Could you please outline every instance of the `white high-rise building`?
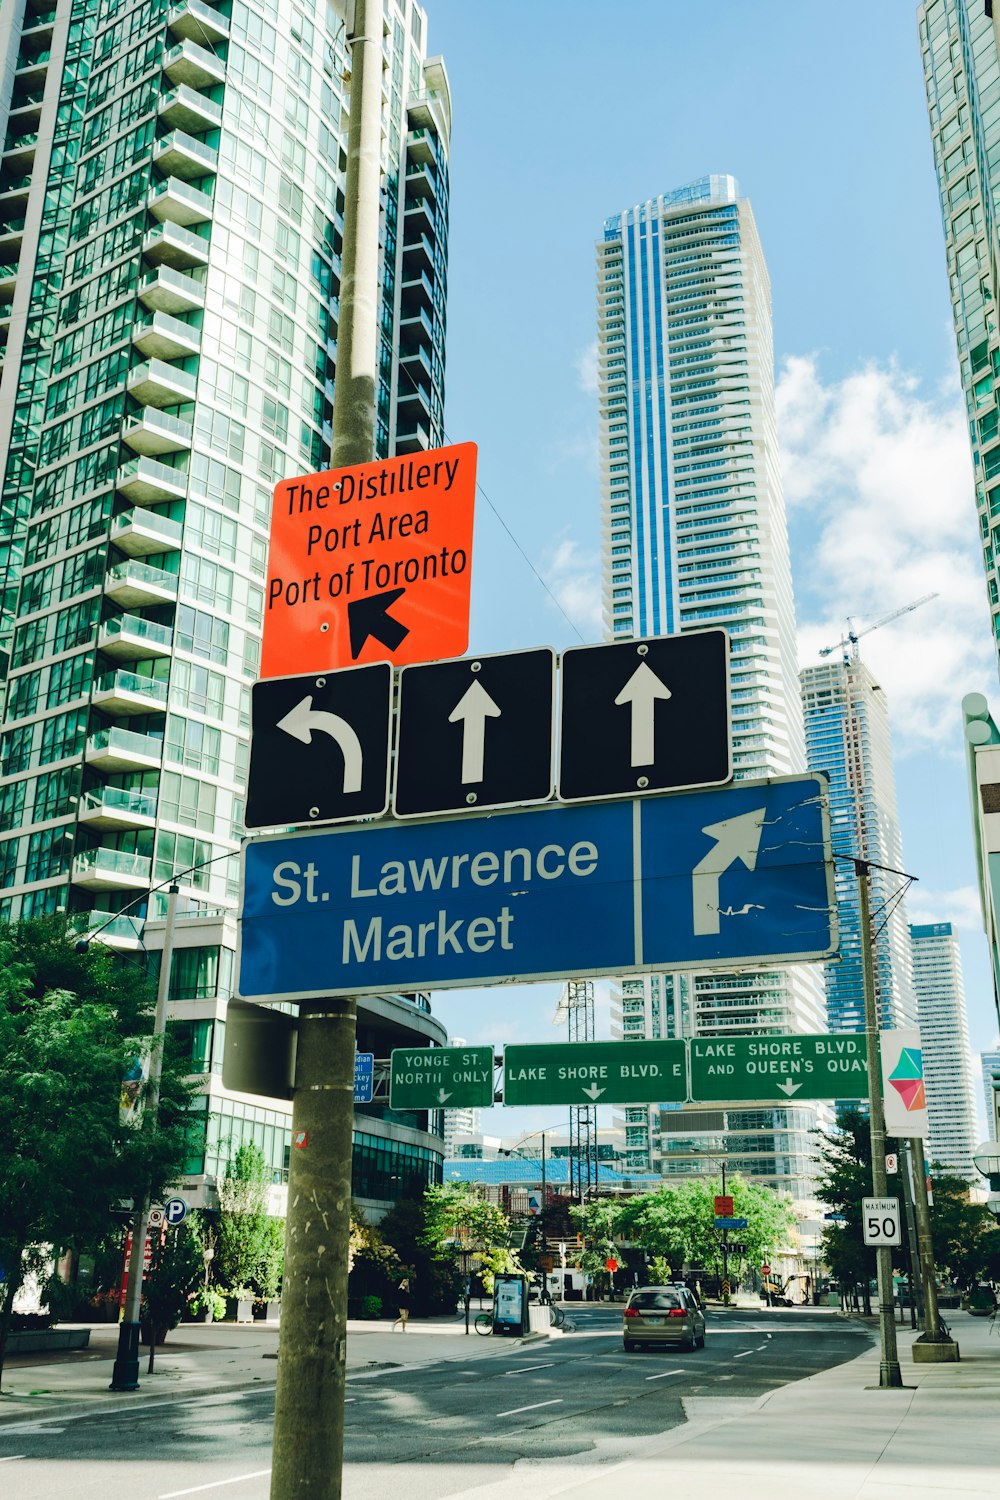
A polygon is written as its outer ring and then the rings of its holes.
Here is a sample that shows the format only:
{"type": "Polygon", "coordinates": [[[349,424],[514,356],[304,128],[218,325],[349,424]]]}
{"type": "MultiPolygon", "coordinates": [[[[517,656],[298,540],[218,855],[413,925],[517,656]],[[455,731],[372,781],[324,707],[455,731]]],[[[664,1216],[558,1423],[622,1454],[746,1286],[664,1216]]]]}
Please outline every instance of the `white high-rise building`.
{"type": "Polygon", "coordinates": [[[925,1153],[929,1163],[936,1163],[972,1181],[980,1181],[971,1159],[977,1143],[974,1069],[970,1050],[962,968],[958,944],[950,923],[911,925],[914,986],[917,1000],[930,1131],[925,1153]]]}
{"type": "MultiPolygon", "coordinates": [[[[903,855],[897,808],[889,719],[885,695],[868,668],[851,650],[849,657],[802,669],[800,675],[809,768],[828,774],[833,846],[838,852],[870,861],[871,908],[882,913],[872,930],[877,1015],[882,1028],[916,1024],[916,1008],[912,983],[911,941],[903,901],[896,899],[902,883],[903,855]]],[[[838,958],[824,966],[829,1027],[834,1033],[865,1030],[860,898],[855,870],[850,860],[838,860],[835,868],[840,944],[838,958]]]]}
{"type": "MultiPolygon", "coordinates": [[[[735,775],[740,778],[779,775],[806,769],[789,554],[775,425],[770,285],[751,206],[731,176],[713,175],[609,217],[597,248],[600,440],[602,475],[604,605],[606,630],[613,640],[724,625],[731,637],[735,775]]],[[[821,973],[802,966],[736,973],[666,974],[625,980],[613,1008],[614,1031],[625,1038],[750,1032],[791,1033],[826,1030],[821,973]]],[[[803,1197],[809,1193],[815,1108],[758,1106],[738,1110],[628,1107],[624,1120],[629,1165],[656,1167],[666,1175],[703,1173],[712,1158],[803,1197]]]]}

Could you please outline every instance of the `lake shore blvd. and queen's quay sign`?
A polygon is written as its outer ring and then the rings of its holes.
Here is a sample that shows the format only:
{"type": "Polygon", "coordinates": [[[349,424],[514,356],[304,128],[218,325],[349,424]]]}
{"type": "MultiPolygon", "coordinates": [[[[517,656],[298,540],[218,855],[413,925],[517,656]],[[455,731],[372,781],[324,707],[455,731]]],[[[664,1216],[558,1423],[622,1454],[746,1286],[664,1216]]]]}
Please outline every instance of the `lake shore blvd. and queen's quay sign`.
{"type": "Polygon", "coordinates": [[[467,649],[477,446],[472,442],[280,481],[273,500],[260,677],[273,678],[381,661],[399,665],[459,656],[467,649]]]}

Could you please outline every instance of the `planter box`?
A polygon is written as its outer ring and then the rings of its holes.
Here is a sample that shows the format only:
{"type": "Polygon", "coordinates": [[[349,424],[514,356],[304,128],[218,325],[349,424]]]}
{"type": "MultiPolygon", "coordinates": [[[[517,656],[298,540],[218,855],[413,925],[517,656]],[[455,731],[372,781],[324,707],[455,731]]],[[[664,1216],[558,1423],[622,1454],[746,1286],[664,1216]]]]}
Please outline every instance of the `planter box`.
{"type": "Polygon", "coordinates": [[[45,1330],[34,1330],[9,1334],[6,1353],[29,1353],[86,1348],[89,1346],[90,1329],[66,1329],[54,1328],[45,1330]]]}
{"type": "Polygon", "coordinates": [[[249,1323],[253,1321],[253,1299],[244,1299],[226,1298],[226,1312],[225,1317],[227,1321],[245,1322],[249,1323]]]}

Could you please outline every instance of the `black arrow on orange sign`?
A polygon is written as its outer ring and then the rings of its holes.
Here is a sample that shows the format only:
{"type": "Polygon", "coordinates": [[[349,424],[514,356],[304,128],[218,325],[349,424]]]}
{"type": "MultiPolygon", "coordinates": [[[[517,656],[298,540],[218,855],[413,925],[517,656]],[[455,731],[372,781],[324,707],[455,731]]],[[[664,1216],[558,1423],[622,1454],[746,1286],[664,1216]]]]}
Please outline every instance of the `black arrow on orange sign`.
{"type": "Polygon", "coordinates": [[[388,614],[388,610],[405,592],[404,587],[372,596],[368,596],[348,603],[348,620],[352,660],[356,661],[367,639],[374,636],[388,651],[395,651],[410,632],[408,628],[388,614]]]}

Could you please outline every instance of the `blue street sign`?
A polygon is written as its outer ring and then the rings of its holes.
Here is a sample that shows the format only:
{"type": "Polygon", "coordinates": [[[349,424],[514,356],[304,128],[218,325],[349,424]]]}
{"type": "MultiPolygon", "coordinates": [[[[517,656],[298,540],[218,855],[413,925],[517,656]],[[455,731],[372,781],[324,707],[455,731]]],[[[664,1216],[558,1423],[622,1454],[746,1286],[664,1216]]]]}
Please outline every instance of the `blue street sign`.
{"type": "Polygon", "coordinates": [[[744,1229],[748,1227],[748,1220],[744,1217],[735,1217],[717,1216],[714,1221],[715,1227],[721,1229],[744,1229]]]}
{"type": "Polygon", "coordinates": [[[284,999],[335,994],[364,994],[642,971],[649,967],[684,968],[825,958],[837,948],[825,778],[809,775],[712,790],[626,801],[532,808],[494,815],[402,824],[379,823],[258,838],[245,844],[239,973],[239,994],[284,999]]]}
{"type": "Polygon", "coordinates": [[[355,1057],[354,1082],[354,1105],[372,1103],[373,1093],[373,1076],[374,1054],[367,1052],[356,1052],[355,1057]]]}
{"type": "Polygon", "coordinates": [[[175,1227],[182,1223],[188,1214],[189,1206],[185,1200],[179,1197],[172,1197],[165,1202],[163,1211],[164,1221],[167,1226],[175,1227]]]}

